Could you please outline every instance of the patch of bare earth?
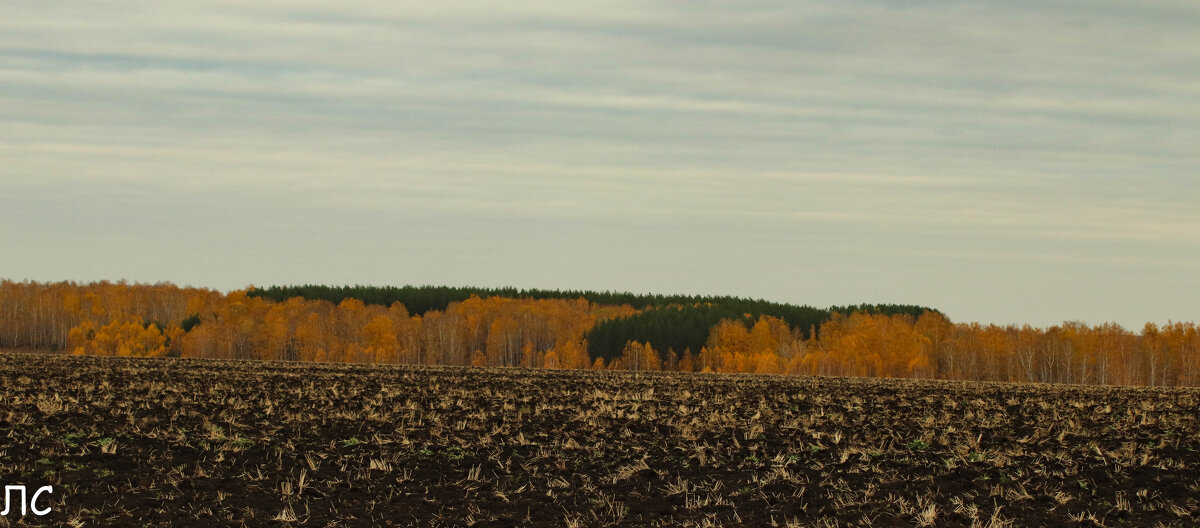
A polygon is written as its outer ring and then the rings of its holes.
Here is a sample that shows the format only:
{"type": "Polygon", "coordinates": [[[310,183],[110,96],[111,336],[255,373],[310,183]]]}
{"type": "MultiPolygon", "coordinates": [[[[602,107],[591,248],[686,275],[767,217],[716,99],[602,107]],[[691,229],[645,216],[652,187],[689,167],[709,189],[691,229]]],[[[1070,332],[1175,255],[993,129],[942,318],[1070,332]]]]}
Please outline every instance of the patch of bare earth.
{"type": "Polygon", "coordinates": [[[1,517],[1,526],[796,526],[1196,526],[1200,521],[1200,391],[1190,390],[817,378],[399,367],[286,363],[88,358],[42,354],[0,355],[0,482],[54,487],[51,515],[1,517]]]}

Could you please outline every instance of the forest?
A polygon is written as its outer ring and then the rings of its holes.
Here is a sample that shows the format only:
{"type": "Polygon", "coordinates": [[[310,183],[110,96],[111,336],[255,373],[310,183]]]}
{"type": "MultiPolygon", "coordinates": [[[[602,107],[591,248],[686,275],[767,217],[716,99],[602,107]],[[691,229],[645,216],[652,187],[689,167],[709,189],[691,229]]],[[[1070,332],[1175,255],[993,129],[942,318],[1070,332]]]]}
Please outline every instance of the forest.
{"type": "Polygon", "coordinates": [[[248,359],[394,364],[712,372],[1164,386],[1200,386],[1200,336],[1193,322],[1148,323],[1136,333],[1111,322],[1096,326],[1071,321],[1045,328],[953,322],[938,310],[906,305],[855,305],[822,309],[729,297],[668,296],[605,292],[430,287],[375,288],[315,286],[252,288],[227,293],[168,284],[40,282],[0,280],[0,348],[56,351],[80,355],[248,359]]]}
{"type": "Polygon", "coordinates": [[[584,335],[590,357],[611,361],[622,354],[627,343],[635,341],[662,351],[699,351],[705,346],[711,329],[723,319],[739,320],[748,325],[763,316],[780,318],[806,338],[835,313],[908,314],[914,318],[931,309],[912,305],[857,305],[824,309],[728,296],[695,296],[643,294],[570,290],[520,290],[513,288],[490,288],[429,286],[373,287],[368,286],[336,287],[317,285],[248,288],[247,296],[268,298],[280,302],[296,297],[338,303],[350,299],[383,306],[401,303],[411,314],[422,315],[432,311],[444,311],[452,304],[468,300],[472,297],[544,300],[585,300],[596,305],[628,307],[635,312],[597,320],[584,335]]]}

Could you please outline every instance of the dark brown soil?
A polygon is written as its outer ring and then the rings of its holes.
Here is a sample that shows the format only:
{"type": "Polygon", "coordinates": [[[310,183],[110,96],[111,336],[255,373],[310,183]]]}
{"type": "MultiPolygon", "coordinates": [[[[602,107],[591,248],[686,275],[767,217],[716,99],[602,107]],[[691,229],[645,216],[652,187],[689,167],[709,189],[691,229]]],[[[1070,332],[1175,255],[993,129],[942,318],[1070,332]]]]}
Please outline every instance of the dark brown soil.
{"type": "Polygon", "coordinates": [[[1200,524],[1200,392],[1195,390],[1110,388],[856,379],[394,367],[214,361],[103,359],[31,354],[0,354],[0,484],[54,487],[51,515],[0,518],[0,525],[97,526],[801,526],[1195,526],[1200,524]]]}

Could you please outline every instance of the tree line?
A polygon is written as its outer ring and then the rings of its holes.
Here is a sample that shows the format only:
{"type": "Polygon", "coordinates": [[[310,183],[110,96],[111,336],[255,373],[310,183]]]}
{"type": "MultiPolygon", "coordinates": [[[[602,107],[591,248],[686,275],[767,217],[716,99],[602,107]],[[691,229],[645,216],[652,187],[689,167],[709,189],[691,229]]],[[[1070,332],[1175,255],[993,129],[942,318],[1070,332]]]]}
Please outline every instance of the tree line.
{"type": "Polygon", "coordinates": [[[712,329],[721,321],[729,320],[752,324],[761,317],[777,318],[806,339],[819,332],[821,325],[836,313],[904,314],[914,317],[932,309],[909,305],[871,305],[865,304],[824,309],[754,300],[728,298],[687,305],[678,304],[651,306],[626,317],[614,318],[599,322],[587,334],[590,355],[609,361],[622,354],[626,343],[634,341],[652,346],[655,350],[698,353],[707,343],[712,329]]]}
{"type": "Polygon", "coordinates": [[[544,295],[540,298],[470,295],[417,313],[398,300],[386,306],[347,296],[335,301],[294,296],[278,301],[253,289],[224,293],[169,284],[4,282],[0,280],[0,348],[33,348],[81,354],[541,368],[587,368],[807,375],[935,378],[968,380],[1168,386],[1200,386],[1200,333],[1194,323],[1147,324],[1137,333],[1111,323],[1094,326],[1072,321],[1046,328],[954,323],[937,311],[907,306],[863,305],[826,310],[728,298],[685,298],[691,303],[679,303],[680,296],[645,296],[633,304],[610,305],[579,297],[544,295]]]}
{"type": "Polygon", "coordinates": [[[655,306],[740,303],[753,304],[772,304],[765,301],[751,300],[727,296],[711,296],[640,294],[628,292],[573,290],[520,289],[512,287],[491,288],[434,286],[363,286],[289,285],[247,289],[247,295],[281,301],[296,297],[312,300],[325,300],[336,304],[347,299],[356,299],[366,304],[389,306],[397,302],[406,306],[410,313],[419,315],[433,310],[445,310],[451,303],[464,301],[473,296],[482,298],[497,297],[540,300],[549,299],[584,299],[595,304],[616,306],[625,305],[638,310],[655,306]]]}
{"type": "Polygon", "coordinates": [[[908,314],[914,318],[931,309],[915,305],[869,304],[834,307],[824,309],[728,296],[663,295],[605,291],[427,286],[403,286],[399,287],[298,285],[248,289],[247,295],[281,302],[295,297],[339,303],[351,298],[369,305],[389,306],[398,302],[414,314],[445,310],[453,304],[465,301],[473,297],[488,298],[496,297],[532,300],[567,300],[582,299],[598,305],[627,307],[632,310],[628,315],[600,320],[586,332],[587,351],[591,357],[611,361],[622,354],[627,343],[635,341],[653,346],[656,350],[698,353],[708,339],[710,329],[723,319],[736,319],[751,323],[760,316],[773,316],[781,319],[807,336],[835,313],[908,314]]]}

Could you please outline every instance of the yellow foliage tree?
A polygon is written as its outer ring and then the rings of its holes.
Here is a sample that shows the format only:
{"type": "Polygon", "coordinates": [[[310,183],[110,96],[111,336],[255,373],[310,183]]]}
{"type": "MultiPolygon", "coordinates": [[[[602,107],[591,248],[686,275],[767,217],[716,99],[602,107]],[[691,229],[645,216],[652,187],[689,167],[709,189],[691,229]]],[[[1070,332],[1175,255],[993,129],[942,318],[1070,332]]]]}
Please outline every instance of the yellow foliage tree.
{"type": "Polygon", "coordinates": [[[378,315],[373,318],[363,327],[362,334],[366,355],[375,363],[396,363],[399,346],[392,319],[385,315],[378,315]]]}

